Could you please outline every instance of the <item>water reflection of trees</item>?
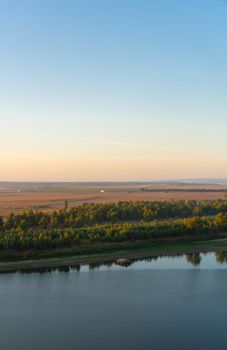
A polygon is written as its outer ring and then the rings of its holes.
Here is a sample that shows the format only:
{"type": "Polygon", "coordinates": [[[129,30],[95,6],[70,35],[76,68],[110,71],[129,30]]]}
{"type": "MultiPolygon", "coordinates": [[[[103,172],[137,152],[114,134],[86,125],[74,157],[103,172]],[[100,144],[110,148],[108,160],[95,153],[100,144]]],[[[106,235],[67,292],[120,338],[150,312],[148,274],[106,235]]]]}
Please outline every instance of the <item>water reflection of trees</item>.
{"type": "Polygon", "coordinates": [[[216,261],[219,263],[224,264],[222,263],[227,263],[227,252],[221,251],[223,252],[218,252],[215,254],[216,258],[216,261]]]}
{"type": "MultiPolygon", "coordinates": [[[[157,255],[145,257],[135,258],[129,260],[129,262],[121,267],[127,267],[132,265],[138,262],[154,262],[160,259],[166,258],[173,259],[185,257],[187,262],[195,266],[200,266],[202,259],[206,254],[210,254],[210,252],[194,252],[196,253],[181,254],[183,253],[175,254],[171,254],[157,255]]],[[[30,269],[23,269],[20,273],[30,273],[37,272],[42,273],[59,272],[63,272],[67,273],[73,270],[79,272],[81,268],[80,264],[75,264],[57,267],[36,268],[30,269]]],[[[111,260],[104,262],[95,262],[88,265],[90,270],[95,270],[104,267],[111,268],[116,264],[116,260],[111,260]]],[[[227,251],[222,251],[211,254],[215,254],[216,262],[222,264],[227,263],[227,251]]]]}
{"type": "MultiPolygon", "coordinates": [[[[59,272],[63,272],[67,273],[71,271],[72,270],[80,271],[81,265],[79,264],[75,265],[71,265],[73,266],[67,265],[56,267],[40,267],[29,269],[24,269],[20,271],[21,274],[28,273],[32,274],[33,273],[39,273],[41,274],[46,273],[59,272]]],[[[5,272],[8,273],[10,273],[10,271],[5,272]]],[[[14,271],[11,272],[14,273],[14,271]]],[[[1,273],[3,273],[2,271],[1,273]]]]}
{"type": "Polygon", "coordinates": [[[185,254],[186,260],[194,266],[199,266],[201,262],[202,258],[201,254],[199,253],[192,253],[190,254],[185,254]]]}
{"type": "MultiPolygon", "coordinates": [[[[185,254],[186,260],[195,266],[201,265],[200,264],[202,260],[202,254],[200,253],[193,253],[189,254],[185,254]]],[[[227,253],[226,251],[222,251],[220,252],[216,252],[215,254],[216,262],[221,263],[219,264],[227,263],[227,253]]],[[[203,253],[204,256],[207,253],[203,253]]]]}
{"type": "Polygon", "coordinates": [[[89,269],[92,270],[98,269],[103,266],[109,267],[109,268],[113,265],[113,261],[110,261],[106,262],[100,262],[90,263],[89,265],[89,269]]]}

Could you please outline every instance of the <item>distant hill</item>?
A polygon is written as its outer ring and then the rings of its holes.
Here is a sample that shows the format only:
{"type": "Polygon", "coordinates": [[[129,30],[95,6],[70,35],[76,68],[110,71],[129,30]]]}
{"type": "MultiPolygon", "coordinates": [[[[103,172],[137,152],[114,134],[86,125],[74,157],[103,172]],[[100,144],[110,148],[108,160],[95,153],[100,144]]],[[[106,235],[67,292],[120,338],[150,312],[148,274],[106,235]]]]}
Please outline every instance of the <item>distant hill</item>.
{"type": "Polygon", "coordinates": [[[227,178],[202,178],[198,179],[184,179],[179,182],[184,182],[188,184],[195,184],[204,185],[202,184],[209,185],[226,185],[227,183],[227,178]]]}

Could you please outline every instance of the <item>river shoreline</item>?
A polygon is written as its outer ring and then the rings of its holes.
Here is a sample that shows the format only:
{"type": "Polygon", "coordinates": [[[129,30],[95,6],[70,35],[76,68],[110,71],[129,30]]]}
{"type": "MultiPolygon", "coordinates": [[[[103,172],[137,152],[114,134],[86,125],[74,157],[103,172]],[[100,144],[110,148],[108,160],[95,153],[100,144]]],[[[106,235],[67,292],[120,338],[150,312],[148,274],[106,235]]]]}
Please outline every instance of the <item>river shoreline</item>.
{"type": "Polygon", "coordinates": [[[35,259],[29,259],[5,262],[0,262],[0,273],[20,272],[39,271],[51,269],[60,269],[77,268],[81,265],[103,264],[114,263],[119,259],[126,259],[131,262],[138,260],[146,259],[164,256],[170,256],[187,254],[204,253],[217,252],[215,253],[226,252],[227,254],[227,243],[226,239],[222,239],[222,240],[187,242],[180,244],[160,246],[139,248],[138,250],[120,250],[113,252],[77,255],[66,257],[62,257],[35,259]]]}

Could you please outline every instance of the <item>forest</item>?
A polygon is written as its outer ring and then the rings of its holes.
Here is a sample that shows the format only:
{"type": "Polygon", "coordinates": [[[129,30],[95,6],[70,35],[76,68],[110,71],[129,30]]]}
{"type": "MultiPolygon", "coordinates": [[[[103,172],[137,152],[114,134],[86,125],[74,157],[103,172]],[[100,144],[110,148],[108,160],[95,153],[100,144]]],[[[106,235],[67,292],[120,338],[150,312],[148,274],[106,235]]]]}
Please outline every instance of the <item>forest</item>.
{"type": "Polygon", "coordinates": [[[210,233],[227,232],[227,200],[205,201],[128,201],[124,202],[100,204],[94,203],[89,203],[74,207],[69,208],[66,200],[63,209],[49,213],[38,211],[26,210],[20,214],[11,213],[8,217],[4,218],[0,217],[0,250],[37,250],[61,247],[69,247],[87,242],[120,242],[142,240],[154,240],[165,237],[182,237],[190,235],[194,237],[197,235],[209,235],[210,233]]]}

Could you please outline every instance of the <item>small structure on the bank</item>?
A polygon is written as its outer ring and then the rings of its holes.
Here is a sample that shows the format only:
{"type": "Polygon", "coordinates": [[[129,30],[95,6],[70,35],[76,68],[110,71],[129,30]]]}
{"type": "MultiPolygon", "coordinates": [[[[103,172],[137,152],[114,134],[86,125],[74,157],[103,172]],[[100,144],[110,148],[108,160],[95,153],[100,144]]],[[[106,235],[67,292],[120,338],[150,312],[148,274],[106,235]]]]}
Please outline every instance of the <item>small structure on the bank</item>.
{"type": "Polygon", "coordinates": [[[118,258],[117,260],[116,258],[115,264],[126,267],[131,265],[131,261],[129,259],[123,258],[118,258]]]}

